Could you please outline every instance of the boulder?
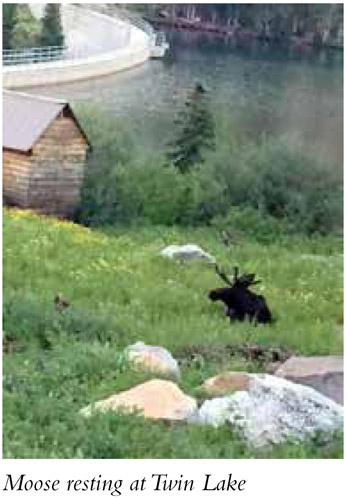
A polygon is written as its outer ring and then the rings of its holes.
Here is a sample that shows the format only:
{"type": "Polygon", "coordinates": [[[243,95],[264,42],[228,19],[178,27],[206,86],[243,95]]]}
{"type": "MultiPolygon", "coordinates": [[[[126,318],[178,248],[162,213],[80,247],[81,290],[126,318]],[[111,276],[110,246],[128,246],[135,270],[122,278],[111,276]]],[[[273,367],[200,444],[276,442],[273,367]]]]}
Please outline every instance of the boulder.
{"type": "Polygon", "coordinates": [[[343,356],[336,356],[304,357],[292,356],[276,370],[275,375],[300,384],[309,386],[320,392],[340,404],[343,404],[344,368],[343,356]]]}
{"type": "Polygon", "coordinates": [[[153,373],[164,375],[173,378],[180,378],[180,372],[178,364],[169,351],[164,348],[159,346],[147,345],[142,342],[138,342],[128,347],[125,352],[128,358],[135,366],[153,373]]]}
{"type": "Polygon", "coordinates": [[[241,372],[227,372],[215,376],[206,380],[202,385],[201,388],[204,392],[211,396],[223,395],[228,393],[237,391],[242,390],[247,390],[249,386],[250,382],[250,377],[247,373],[241,372]]]}
{"type": "Polygon", "coordinates": [[[184,420],[192,417],[197,409],[197,404],[195,399],[184,394],[177,385],[170,381],[153,379],[128,390],[114,395],[106,399],[99,401],[84,408],[80,411],[82,415],[88,417],[96,411],[103,411],[139,412],[145,417],[154,419],[177,420],[184,420]]]}
{"type": "Polygon", "coordinates": [[[160,252],[162,256],[175,260],[185,261],[192,260],[204,260],[210,263],[216,263],[215,258],[206,252],[197,245],[193,244],[187,244],[185,245],[171,245],[165,248],[160,252]]]}
{"type": "Polygon", "coordinates": [[[294,383],[279,377],[266,374],[251,374],[248,390],[239,391],[232,395],[205,401],[202,405],[197,414],[192,416],[191,421],[211,425],[216,427],[225,424],[238,431],[250,445],[258,448],[267,445],[282,443],[287,441],[299,443],[313,436],[317,432],[324,436],[328,436],[332,432],[343,429],[343,407],[320,393],[309,387],[294,383]]]}

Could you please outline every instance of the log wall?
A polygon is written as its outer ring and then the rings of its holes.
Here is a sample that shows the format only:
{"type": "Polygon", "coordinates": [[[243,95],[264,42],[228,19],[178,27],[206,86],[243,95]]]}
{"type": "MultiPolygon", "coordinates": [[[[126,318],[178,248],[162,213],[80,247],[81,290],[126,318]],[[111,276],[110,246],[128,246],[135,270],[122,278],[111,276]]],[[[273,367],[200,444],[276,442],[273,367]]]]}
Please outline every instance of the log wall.
{"type": "Polygon", "coordinates": [[[14,152],[4,151],[3,189],[5,201],[25,207],[37,209],[45,213],[67,217],[72,216],[78,204],[82,185],[87,151],[87,142],[73,118],[61,115],[53,122],[33,147],[31,153],[27,155],[14,152]]]}
{"type": "Polygon", "coordinates": [[[3,183],[3,190],[4,202],[11,204],[26,207],[28,203],[28,194],[31,160],[30,155],[25,154],[9,150],[3,150],[3,163],[2,167],[3,183]]]}
{"type": "Polygon", "coordinates": [[[79,201],[80,192],[83,179],[87,148],[86,140],[73,119],[69,117],[60,116],[53,122],[32,149],[32,166],[30,172],[28,203],[30,207],[42,209],[46,213],[68,216],[72,215],[79,201]]]}

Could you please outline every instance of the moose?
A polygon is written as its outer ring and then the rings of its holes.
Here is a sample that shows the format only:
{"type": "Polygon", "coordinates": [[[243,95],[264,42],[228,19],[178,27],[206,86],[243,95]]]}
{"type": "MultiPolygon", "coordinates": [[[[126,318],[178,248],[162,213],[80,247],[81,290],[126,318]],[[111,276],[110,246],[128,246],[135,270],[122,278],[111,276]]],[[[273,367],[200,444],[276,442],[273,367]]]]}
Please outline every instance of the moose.
{"type": "Polygon", "coordinates": [[[211,301],[222,301],[226,306],[226,316],[230,318],[230,322],[237,321],[243,321],[247,319],[256,325],[260,323],[264,324],[273,322],[273,317],[271,312],[267,305],[264,297],[249,290],[249,287],[260,283],[260,280],[255,280],[255,274],[245,274],[239,275],[239,271],[238,267],[234,267],[234,275],[232,281],[215,263],[215,270],[218,275],[229,287],[213,289],[209,292],[208,296],[211,301]]]}

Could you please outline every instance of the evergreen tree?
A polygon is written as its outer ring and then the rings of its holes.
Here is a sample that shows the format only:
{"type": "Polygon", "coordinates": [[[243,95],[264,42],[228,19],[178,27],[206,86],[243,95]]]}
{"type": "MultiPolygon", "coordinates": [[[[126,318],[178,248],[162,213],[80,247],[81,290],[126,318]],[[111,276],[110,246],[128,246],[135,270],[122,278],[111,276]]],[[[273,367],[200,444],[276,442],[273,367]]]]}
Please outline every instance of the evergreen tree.
{"type": "Polygon", "coordinates": [[[17,4],[2,4],[3,22],[3,49],[11,49],[11,45],[12,33],[15,26],[16,20],[16,16],[17,4]]]}
{"type": "Polygon", "coordinates": [[[207,149],[214,149],[215,145],[215,135],[213,118],[209,110],[207,99],[207,92],[201,84],[197,84],[185,104],[185,108],[180,113],[176,122],[179,130],[177,139],[172,143],[173,149],[168,153],[168,157],[179,170],[184,173],[190,169],[193,165],[203,162],[203,152],[207,149]]]}
{"type": "Polygon", "coordinates": [[[40,39],[40,46],[62,46],[64,43],[64,38],[62,26],[61,21],[60,8],[60,4],[46,4],[43,18],[42,19],[42,29],[40,39]]]}

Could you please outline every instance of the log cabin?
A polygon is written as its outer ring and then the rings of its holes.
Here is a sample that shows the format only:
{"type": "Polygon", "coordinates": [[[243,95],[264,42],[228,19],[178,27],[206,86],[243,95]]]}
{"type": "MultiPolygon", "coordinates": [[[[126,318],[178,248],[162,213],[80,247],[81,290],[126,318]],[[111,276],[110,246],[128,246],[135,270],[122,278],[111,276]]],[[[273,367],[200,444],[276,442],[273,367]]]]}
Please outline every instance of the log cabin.
{"type": "Polygon", "coordinates": [[[6,204],[33,209],[43,213],[69,218],[73,216],[78,205],[83,180],[85,163],[90,144],[84,132],[70,106],[67,102],[34,95],[5,90],[3,94],[3,199],[6,204]]]}

